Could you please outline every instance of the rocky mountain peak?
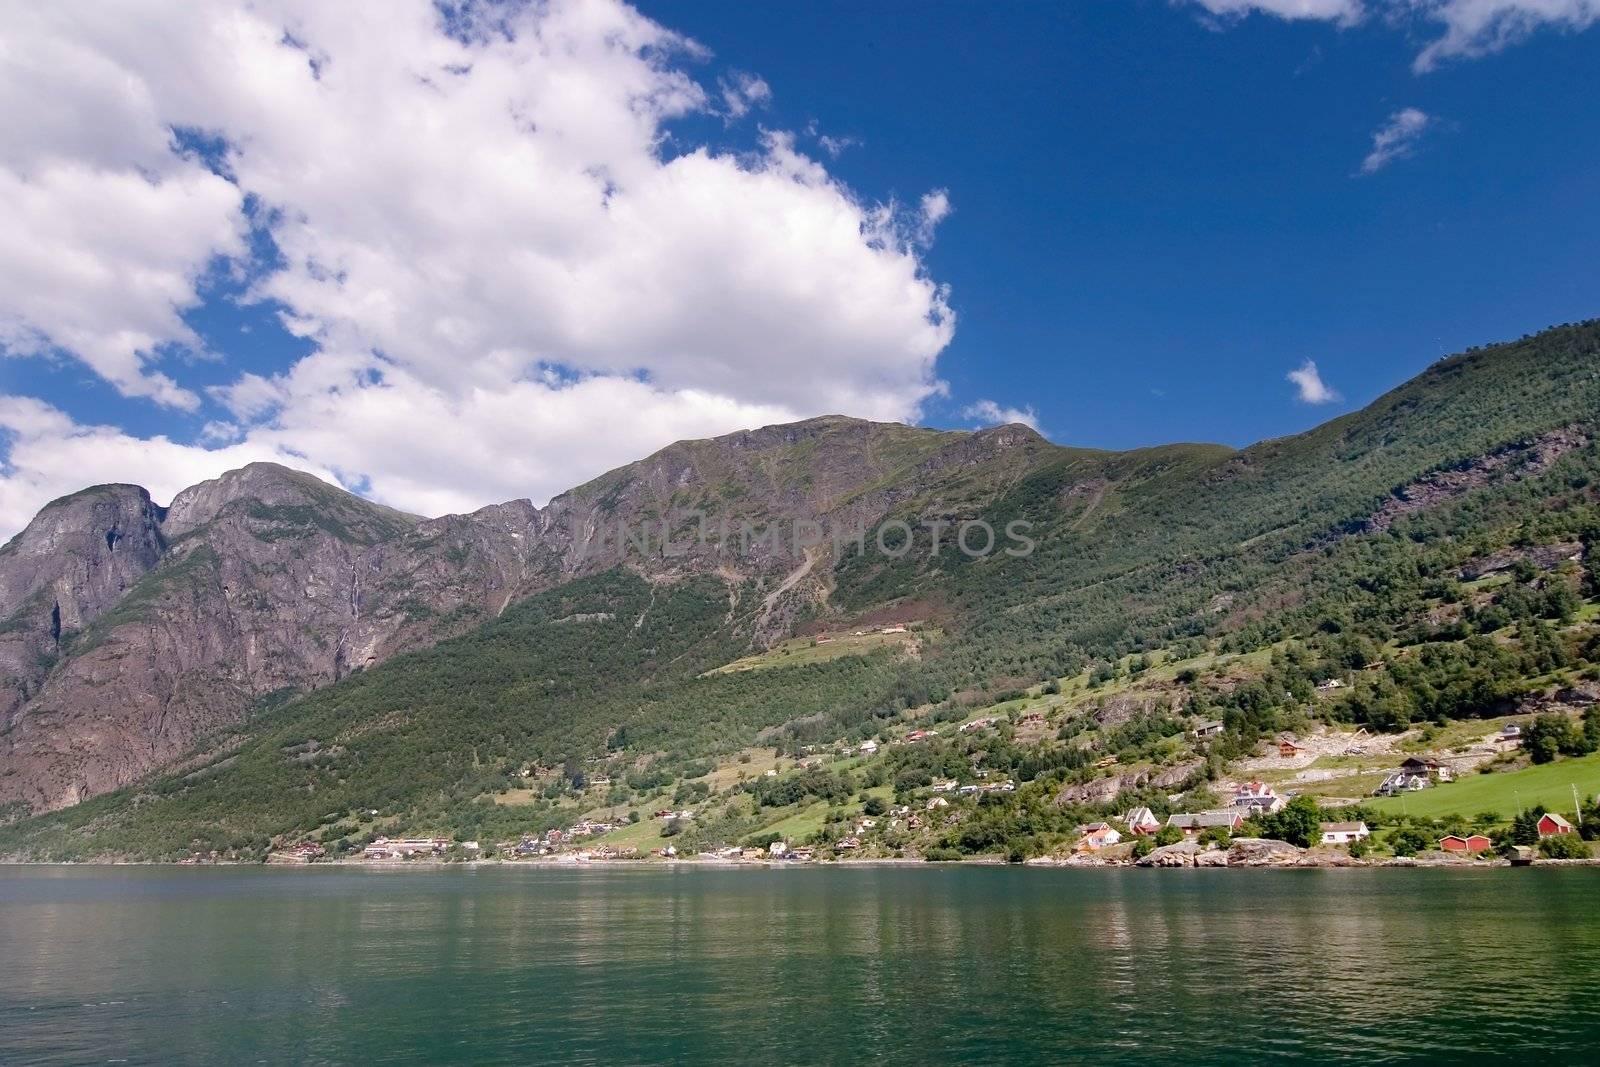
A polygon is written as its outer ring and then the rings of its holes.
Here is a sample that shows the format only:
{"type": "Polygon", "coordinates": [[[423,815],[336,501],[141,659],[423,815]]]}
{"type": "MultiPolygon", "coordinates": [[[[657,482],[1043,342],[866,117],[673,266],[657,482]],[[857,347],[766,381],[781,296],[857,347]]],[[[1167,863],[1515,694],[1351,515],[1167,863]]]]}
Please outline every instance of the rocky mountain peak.
{"type": "Polygon", "coordinates": [[[169,539],[175,539],[242,509],[258,520],[284,514],[284,509],[316,509],[347,523],[373,524],[387,532],[417,524],[420,518],[370,502],[326,483],[312,475],[274,463],[254,462],[183,490],[175,498],[167,510],[164,530],[169,539]]]}
{"type": "Polygon", "coordinates": [[[143,487],[121,484],[95,486],[47,504],[31,523],[0,551],[0,616],[10,616],[34,599],[57,616],[50,625],[56,630],[79,627],[105,610],[158,562],[165,548],[161,525],[163,513],[143,487]]]}

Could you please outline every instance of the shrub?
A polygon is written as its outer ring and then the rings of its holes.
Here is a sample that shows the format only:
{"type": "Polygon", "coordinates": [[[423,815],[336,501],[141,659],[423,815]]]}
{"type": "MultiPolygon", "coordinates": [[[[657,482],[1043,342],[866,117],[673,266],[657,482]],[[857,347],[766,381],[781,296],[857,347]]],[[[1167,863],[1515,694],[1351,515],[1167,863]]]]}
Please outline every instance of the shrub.
{"type": "Polygon", "coordinates": [[[924,860],[928,862],[950,862],[960,860],[962,854],[956,849],[942,846],[929,849],[924,855],[924,860]]]}
{"type": "Polygon", "coordinates": [[[1553,859],[1585,859],[1592,858],[1592,850],[1588,844],[1573,834],[1561,834],[1543,838],[1538,844],[1540,855],[1553,859]]]}
{"type": "Polygon", "coordinates": [[[1428,848],[1432,843],[1429,837],[1421,831],[1413,827],[1404,827],[1393,832],[1389,839],[1390,846],[1396,856],[1405,857],[1415,856],[1419,852],[1428,848]]]}

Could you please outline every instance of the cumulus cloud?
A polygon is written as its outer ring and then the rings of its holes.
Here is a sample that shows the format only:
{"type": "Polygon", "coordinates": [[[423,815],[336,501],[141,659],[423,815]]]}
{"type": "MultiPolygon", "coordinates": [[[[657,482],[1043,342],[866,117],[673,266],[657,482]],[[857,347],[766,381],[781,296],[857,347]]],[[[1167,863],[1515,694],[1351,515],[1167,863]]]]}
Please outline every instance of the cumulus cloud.
{"type": "Polygon", "coordinates": [[[981,399],[961,409],[961,417],[986,426],[1020,423],[1036,430],[1040,429],[1036,411],[1030,406],[1020,408],[1004,406],[990,399],[981,399]]]}
{"type": "Polygon", "coordinates": [[[920,255],[951,203],[936,191],[911,212],[865,201],[778,131],[742,154],[677,143],[669,124],[685,115],[745,113],[771,96],[760,77],[731,73],[703,87],[704,50],[615,0],[559,0],[531,6],[460,5],[445,14],[425,0],[363,5],[292,0],[192,7],[138,1],[108,9],[85,2],[7,6],[7,46],[0,54],[0,101],[39,101],[39,107],[0,107],[0,197],[10,221],[0,232],[0,344],[10,356],[69,354],[127,394],[188,409],[206,403],[225,408],[193,446],[50,419],[26,435],[12,427],[0,529],[14,529],[50,493],[76,489],[102,469],[41,466],[49,441],[108,441],[153,465],[147,477],[125,464],[118,477],[151,483],[176,470],[192,481],[252,457],[291,455],[403,509],[434,514],[522,495],[540,499],[673,440],[828,412],[911,420],[941,387],[934,368],[956,325],[945,288],[927,276],[920,255]],[[314,351],[299,362],[198,395],[169,356],[202,347],[182,318],[223,271],[246,287],[246,300],[270,302],[314,351]],[[252,228],[276,248],[269,261],[252,257],[252,228]]]}
{"type": "Polygon", "coordinates": [[[253,461],[274,461],[297,467],[331,480],[334,473],[296,453],[259,441],[206,450],[175,442],[165,437],[140,438],[106,425],[80,425],[58,410],[33,398],[0,395],[0,431],[10,444],[5,476],[0,476],[0,536],[7,536],[24,526],[43,503],[91,484],[124,483],[144,485],[158,502],[167,503],[181,488],[253,461]]]}
{"type": "Polygon", "coordinates": [[[1299,400],[1305,404],[1320,405],[1335,402],[1342,398],[1338,392],[1325,384],[1314,361],[1308,359],[1298,369],[1290,371],[1285,377],[1297,387],[1299,400]]]}
{"type": "Polygon", "coordinates": [[[1373,174],[1396,160],[1412,154],[1422,136],[1432,123],[1431,117],[1417,108],[1407,107],[1394,112],[1384,124],[1372,135],[1372,146],[1361,165],[1361,174],[1373,174]]]}
{"type": "Polygon", "coordinates": [[[1414,66],[1418,72],[1434,69],[1443,59],[1476,57],[1496,51],[1522,40],[1543,27],[1575,32],[1585,30],[1600,20],[1600,0],[1414,0],[1415,5],[1430,19],[1443,25],[1444,35],[1428,45],[1416,58],[1414,66]]]}

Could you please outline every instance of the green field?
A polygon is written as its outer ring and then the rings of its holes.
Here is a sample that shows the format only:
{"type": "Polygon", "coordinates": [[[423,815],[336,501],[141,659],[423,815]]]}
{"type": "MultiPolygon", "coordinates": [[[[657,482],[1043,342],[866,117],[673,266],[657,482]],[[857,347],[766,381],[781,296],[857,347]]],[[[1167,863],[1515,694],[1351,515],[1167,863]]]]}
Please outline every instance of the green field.
{"type": "Polygon", "coordinates": [[[839,635],[822,642],[810,637],[790,639],[780,642],[767,651],[742,658],[707,672],[708,676],[712,675],[795,666],[824,662],[847,656],[864,655],[881,648],[906,645],[916,639],[911,633],[885,634],[875,632],[858,635],[839,635]]]}
{"type": "Polygon", "coordinates": [[[764,826],[749,835],[754,836],[775,833],[785,840],[800,841],[819,831],[825,822],[830,806],[825,802],[815,802],[797,810],[780,820],[764,826]]]}
{"type": "Polygon", "coordinates": [[[1573,818],[1572,786],[1576,786],[1580,797],[1587,801],[1600,791],[1600,753],[1511,772],[1486,775],[1473,773],[1453,783],[1400,797],[1370,801],[1376,810],[1430,817],[1460,814],[1470,818],[1480,812],[1495,810],[1506,820],[1515,815],[1519,806],[1527,808],[1539,805],[1573,818]]]}

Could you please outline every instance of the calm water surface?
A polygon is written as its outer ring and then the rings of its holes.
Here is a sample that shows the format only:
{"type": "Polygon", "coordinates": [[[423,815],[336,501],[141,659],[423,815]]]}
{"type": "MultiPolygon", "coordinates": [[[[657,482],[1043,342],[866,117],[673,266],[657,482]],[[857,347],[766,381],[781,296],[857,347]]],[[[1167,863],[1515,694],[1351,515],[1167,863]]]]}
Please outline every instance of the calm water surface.
{"type": "Polygon", "coordinates": [[[1003,1062],[1244,1063],[1284,1057],[1310,1062],[1472,1061],[1500,1056],[1534,1062],[1600,1063],[1600,869],[1447,871],[1092,871],[997,869],[314,869],[0,868],[0,1064],[309,1062],[314,1063],[1003,1062]]]}

